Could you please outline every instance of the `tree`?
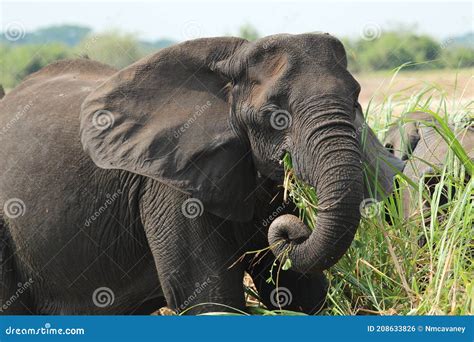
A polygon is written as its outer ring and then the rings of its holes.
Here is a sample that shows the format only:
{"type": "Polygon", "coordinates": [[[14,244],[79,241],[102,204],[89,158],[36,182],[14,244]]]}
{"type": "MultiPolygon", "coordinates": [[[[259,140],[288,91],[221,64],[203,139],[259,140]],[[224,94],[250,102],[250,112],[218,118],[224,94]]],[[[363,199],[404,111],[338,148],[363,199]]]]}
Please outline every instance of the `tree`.
{"type": "Polygon", "coordinates": [[[76,47],[75,52],[78,55],[82,57],[86,57],[120,68],[127,66],[142,57],[144,54],[139,44],[132,34],[124,33],[117,31],[109,31],[104,33],[95,35],[90,35],[85,39],[76,47]]]}
{"type": "Polygon", "coordinates": [[[238,36],[240,37],[248,40],[251,41],[257,40],[259,38],[259,34],[257,30],[251,24],[247,23],[239,28],[239,31],[238,36]]]}

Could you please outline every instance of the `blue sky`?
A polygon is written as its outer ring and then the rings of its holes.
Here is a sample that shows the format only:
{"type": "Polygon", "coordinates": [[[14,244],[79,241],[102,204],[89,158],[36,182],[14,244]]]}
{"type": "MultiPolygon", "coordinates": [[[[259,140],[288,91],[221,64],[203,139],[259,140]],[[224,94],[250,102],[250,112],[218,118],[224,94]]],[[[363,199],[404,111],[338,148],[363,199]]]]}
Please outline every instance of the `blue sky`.
{"type": "Polygon", "coordinates": [[[181,40],[203,36],[215,36],[236,33],[240,25],[249,23],[256,27],[262,36],[277,33],[296,33],[316,31],[326,31],[338,36],[359,36],[362,31],[373,28],[387,29],[401,24],[410,25],[419,33],[428,33],[439,39],[468,32],[473,30],[473,3],[469,1],[462,2],[450,1],[330,1],[295,1],[287,2],[275,0],[235,1],[91,1],[57,1],[53,2],[37,1],[26,2],[2,0],[0,7],[0,18],[2,27],[13,21],[19,22],[28,30],[55,24],[71,23],[89,26],[98,31],[110,29],[118,29],[139,34],[139,38],[151,40],[166,38],[181,40]]]}

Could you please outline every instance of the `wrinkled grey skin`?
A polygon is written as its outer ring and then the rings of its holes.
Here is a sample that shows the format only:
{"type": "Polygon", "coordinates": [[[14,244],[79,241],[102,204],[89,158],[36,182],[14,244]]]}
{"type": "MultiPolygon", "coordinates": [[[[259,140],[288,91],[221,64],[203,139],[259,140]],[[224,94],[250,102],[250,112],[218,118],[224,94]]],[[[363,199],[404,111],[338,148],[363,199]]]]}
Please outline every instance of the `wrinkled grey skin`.
{"type": "Polygon", "coordinates": [[[411,112],[403,115],[401,119],[390,127],[385,138],[385,147],[398,158],[407,161],[412,154],[420,140],[420,126],[425,126],[424,123],[430,124],[434,121],[430,114],[423,112],[411,112]]]}
{"type": "MultiPolygon", "coordinates": [[[[385,147],[397,157],[407,162],[402,172],[414,182],[418,184],[422,177],[429,191],[433,191],[435,187],[439,182],[440,171],[446,163],[446,159],[448,155],[449,147],[446,142],[433,126],[438,125],[429,113],[419,112],[411,112],[403,115],[401,119],[390,128],[385,139],[385,147]]],[[[474,127],[469,123],[464,127],[450,127],[455,133],[457,139],[467,153],[471,161],[474,160],[474,127]]],[[[406,189],[402,192],[404,217],[408,218],[412,214],[419,210],[418,195],[413,189],[406,189]]],[[[428,203],[424,203],[425,209],[429,210],[428,203]]],[[[441,196],[440,202],[446,201],[445,197],[441,196]]]]}
{"type": "Polygon", "coordinates": [[[322,271],[336,263],[350,245],[359,222],[359,204],[365,195],[382,196],[391,191],[393,172],[387,163],[400,163],[386,151],[366,124],[357,101],[359,86],[347,70],[345,53],[341,43],[328,34],[273,35],[251,43],[238,38],[214,38],[193,40],[163,50],[119,71],[90,60],[63,61],[51,65],[32,75],[0,102],[0,125],[4,128],[0,137],[0,203],[6,207],[10,199],[19,199],[25,204],[19,216],[6,209],[2,214],[0,253],[2,257],[0,301],[4,303],[16,292],[18,282],[32,281],[20,297],[9,304],[3,313],[79,314],[147,313],[165,303],[176,311],[192,308],[188,313],[229,310],[223,306],[209,304],[193,307],[200,303],[219,303],[241,309],[245,306],[242,280],[244,269],[252,275],[265,304],[272,308],[272,286],[264,281],[274,257],[269,253],[256,265],[249,256],[229,268],[244,252],[267,247],[269,241],[276,256],[287,250],[293,265],[292,270],[281,273],[280,285],[291,290],[292,302],[283,308],[315,312],[321,307],[327,288],[322,271]],[[279,161],[286,150],[291,153],[296,174],[317,189],[320,207],[317,228],[313,233],[297,219],[293,205],[283,203],[281,188],[283,170],[279,161]],[[113,291],[114,301],[105,306],[93,300],[94,291],[105,286],[113,291]],[[291,124],[281,126],[274,116],[283,110],[291,114],[291,124]],[[369,182],[363,185],[363,172],[378,175],[369,182]],[[381,193],[374,193],[374,181],[381,183],[381,193]],[[196,211],[186,206],[190,200],[194,201],[196,211]]]}

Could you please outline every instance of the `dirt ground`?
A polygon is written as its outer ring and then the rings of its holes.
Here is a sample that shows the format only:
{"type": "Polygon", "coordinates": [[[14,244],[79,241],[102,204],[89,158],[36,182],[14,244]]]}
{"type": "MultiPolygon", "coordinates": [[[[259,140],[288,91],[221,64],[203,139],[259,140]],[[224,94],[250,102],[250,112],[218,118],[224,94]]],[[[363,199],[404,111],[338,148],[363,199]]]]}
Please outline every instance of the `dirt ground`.
{"type": "Polygon", "coordinates": [[[469,101],[474,101],[474,69],[450,70],[417,71],[409,72],[399,72],[392,82],[393,72],[388,71],[356,74],[354,76],[361,86],[361,92],[359,100],[364,110],[373,96],[376,103],[380,103],[384,97],[401,92],[405,95],[417,93],[425,87],[433,85],[444,91],[449,99],[453,98],[464,103],[469,103],[469,101]]]}

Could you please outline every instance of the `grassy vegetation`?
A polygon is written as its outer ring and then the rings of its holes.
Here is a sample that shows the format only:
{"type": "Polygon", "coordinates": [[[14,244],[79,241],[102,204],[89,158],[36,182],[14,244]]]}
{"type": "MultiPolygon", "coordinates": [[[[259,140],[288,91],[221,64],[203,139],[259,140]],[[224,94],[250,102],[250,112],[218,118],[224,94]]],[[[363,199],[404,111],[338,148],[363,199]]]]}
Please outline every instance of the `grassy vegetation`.
{"type": "MultiPolygon", "coordinates": [[[[418,209],[406,220],[402,215],[400,194],[396,192],[374,208],[375,215],[363,218],[352,246],[338,264],[327,272],[330,284],[327,307],[321,314],[334,315],[377,314],[474,314],[474,254],[473,231],[474,210],[473,205],[474,177],[467,181],[468,174],[472,175],[472,164],[461,163],[467,152],[456,141],[452,131],[444,123],[448,122],[458,129],[474,115],[471,95],[465,96],[466,88],[447,89],[443,85],[420,82],[414,87],[405,83],[394,91],[389,85],[380,94],[374,91],[362,80],[361,85],[377,100],[364,102],[368,122],[382,141],[390,124],[395,121],[400,113],[416,110],[430,111],[440,124],[442,136],[446,138],[452,147],[440,172],[440,181],[433,193],[426,192],[422,181],[415,185],[401,175],[397,176],[400,186],[416,193],[418,197],[418,209]],[[449,203],[440,206],[441,193],[444,187],[457,190],[448,192],[449,203]],[[389,213],[391,225],[385,220],[383,206],[389,213]],[[430,201],[430,212],[423,209],[424,201],[430,201]],[[418,242],[421,238],[427,242],[420,247],[418,242]]],[[[352,71],[371,72],[368,79],[386,75],[386,71],[373,71],[387,68],[404,61],[413,61],[412,69],[425,69],[416,71],[416,77],[427,78],[434,72],[430,68],[464,67],[462,72],[472,80],[473,50],[435,43],[426,37],[412,39],[405,34],[388,32],[375,41],[345,42],[352,71]],[[423,50],[423,55],[410,55],[423,50]],[[434,60],[429,65],[424,60],[434,60]]],[[[0,44],[0,52],[2,56],[0,82],[7,88],[13,87],[28,75],[54,60],[87,55],[91,58],[122,67],[141,57],[145,52],[130,35],[111,32],[83,38],[71,48],[63,44],[53,43],[30,43],[23,45],[0,44]]],[[[290,198],[298,205],[300,217],[313,229],[317,219],[317,199],[314,190],[299,181],[292,172],[291,158],[287,156],[284,161],[287,170],[284,183],[290,198]]],[[[254,305],[252,312],[259,314],[292,314],[286,311],[270,311],[254,305]]],[[[244,27],[239,34],[255,40],[259,35],[249,27],[244,27]]],[[[453,70],[436,71],[451,76],[453,70]]],[[[405,72],[404,77],[415,76],[414,72],[405,72]]],[[[258,296],[250,290],[249,295],[258,296]]],[[[473,86],[468,82],[465,88],[473,86]]]]}
{"type": "MultiPolygon", "coordinates": [[[[382,141],[389,126],[397,119],[394,113],[422,110],[432,115],[439,134],[447,141],[450,148],[443,167],[432,166],[440,174],[440,180],[433,191],[428,191],[422,178],[418,183],[412,182],[400,172],[396,177],[400,190],[370,208],[365,208],[371,215],[364,214],[352,245],[342,259],[326,273],[330,283],[326,306],[320,314],[327,315],[474,315],[474,192],[473,163],[466,157],[467,153],[456,138],[463,129],[467,129],[466,122],[474,118],[473,102],[462,98],[463,91],[456,92],[459,98],[448,98],[440,86],[425,84],[423,89],[416,93],[394,92],[378,103],[370,103],[365,114],[371,126],[382,141]],[[403,217],[401,191],[409,189],[418,197],[416,208],[408,218],[403,217]],[[442,195],[449,199],[444,205],[440,200],[442,195]],[[424,206],[428,201],[430,210],[424,206]]],[[[287,154],[284,158],[285,173],[284,184],[287,198],[295,203],[299,211],[299,217],[313,230],[317,219],[317,199],[315,189],[298,180],[292,170],[291,156],[287,154]]],[[[258,294],[252,288],[251,279],[247,278],[245,284],[249,314],[229,307],[227,313],[208,313],[220,315],[302,315],[302,313],[283,310],[268,310],[258,300],[258,294]]],[[[283,272],[289,267],[273,267],[269,275],[278,285],[278,272],[283,272]]],[[[267,249],[248,253],[264,253],[267,249]]]]}
{"type": "MultiPolygon", "coordinates": [[[[136,34],[113,30],[96,33],[86,27],[71,25],[62,25],[43,28],[33,32],[24,32],[21,37],[10,42],[7,35],[0,35],[0,83],[6,88],[12,88],[28,75],[38,70],[53,61],[68,58],[88,57],[119,68],[129,65],[141,57],[177,42],[165,38],[154,41],[140,41],[136,34]]],[[[354,73],[368,72],[392,69],[403,63],[410,63],[409,70],[433,70],[474,67],[474,52],[471,33],[441,41],[427,35],[419,34],[411,27],[400,27],[393,30],[377,30],[373,38],[361,36],[351,39],[341,38],[347,51],[349,70],[354,73]]],[[[252,40],[257,40],[261,35],[251,24],[245,24],[235,33],[228,33],[252,40]]]]}
{"type": "MultiPolygon", "coordinates": [[[[447,156],[445,166],[438,171],[442,177],[434,192],[430,194],[425,187],[423,180],[414,185],[402,175],[396,175],[401,188],[414,192],[418,198],[418,206],[410,217],[406,219],[402,215],[400,193],[396,192],[373,208],[368,218],[363,217],[354,241],[345,256],[327,273],[330,283],[327,308],[321,314],[334,315],[375,314],[380,315],[394,314],[409,315],[443,314],[456,315],[474,314],[474,288],[473,284],[474,268],[474,245],[473,234],[474,212],[473,204],[474,194],[474,179],[467,180],[472,174],[472,163],[464,158],[466,153],[445,122],[449,122],[460,129],[466,118],[473,118],[472,102],[460,106],[461,99],[449,99],[435,86],[426,86],[421,92],[407,97],[400,93],[390,95],[381,103],[370,105],[366,113],[371,125],[382,139],[388,126],[394,119],[392,115],[396,107],[402,106],[407,111],[418,109],[430,112],[438,123],[440,134],[449,142],[451,149],[447,156]],[[445,188],[454,189],[446,194],[449,200],[444,206],[440,204],[441,193],[445,188]],[[391,225],[384,219],[384,206],[391,218],[391,225]],[[429,201],[431,209],[427,212],[423,207],[424,201],[429,201]],[[420,239],[427,242],[420,247],[420,239]]],[[[291,171],[291,162],[288,157],[284,159],[287,167],[286,187],[292,199],[300,209],[300,215],[312,228],[317,220],[315,194],[313,189],[300,182],[291,171]]]]}

